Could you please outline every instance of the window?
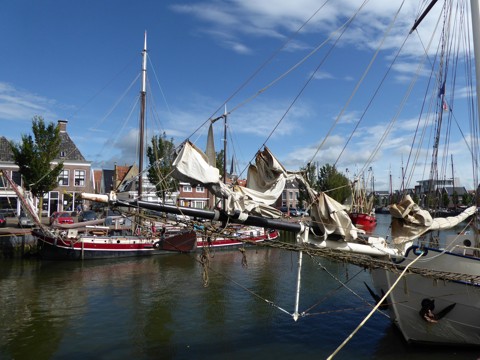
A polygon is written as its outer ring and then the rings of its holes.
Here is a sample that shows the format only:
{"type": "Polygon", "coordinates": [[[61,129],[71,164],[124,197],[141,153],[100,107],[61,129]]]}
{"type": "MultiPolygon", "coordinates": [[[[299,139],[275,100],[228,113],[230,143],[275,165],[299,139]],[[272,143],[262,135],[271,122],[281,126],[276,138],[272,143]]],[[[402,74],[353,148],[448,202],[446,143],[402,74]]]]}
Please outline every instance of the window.
{"type": "Polygon", "coordinates": [[[183,187],[183,191],[186,192],[192,192],[192,188],[191,185],[184,185],[183,187]]]}
{"type": "Polygon", "coordinates": [[[194,208],[200,209],[204,209],[206,206],[206,201],[202,201],[202,200],[200,201],[192,201],[191,207],[194,208]]]}
{"type": "Polygon", "coordinates": [[[85,170],[75,170],[75,174],[74,172],[75,178],[75,186],[85,186],[85,170]]]}
{"type": "Polygon", "coordinates": [[[59,186],[68,186],[69,184],[69,170],[62,170],[58,178],[58,182],[59,186]]]}
{"type": "Polygon", "coordinates": [[[196,190],[197,193],[204,193],[204,187],[200,185],[197,185],[196,190]]]}

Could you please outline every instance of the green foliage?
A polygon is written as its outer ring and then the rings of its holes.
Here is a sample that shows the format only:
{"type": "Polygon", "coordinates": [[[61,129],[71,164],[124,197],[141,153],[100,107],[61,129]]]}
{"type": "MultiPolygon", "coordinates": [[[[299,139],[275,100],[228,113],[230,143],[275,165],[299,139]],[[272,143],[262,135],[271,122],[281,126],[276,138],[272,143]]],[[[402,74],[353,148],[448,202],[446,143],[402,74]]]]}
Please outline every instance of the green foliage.
{"type": "MultiPolygon", "coordinates": [[[[331,197],[341,203],[351,196],[351,189],[348,178],[344,175],[337,171],[336,167],[329,164],[323,166],[317,171],[316,165],[310,164],[306,167],[301,169],[304,173],[306,179],[315,190],[325,192],[331,197]]],[[[300,189],[299,201],[303,203],[306,198],[306,193],[304,190],[300,189]]]]}
{"type": "Polygon", "coordinates": [[[220,173],[220,177],[223,177],[224,173],[224,151],[223,149],[216,153],[216,166],[218,170],[219,168],[220,173]]]}
{"type": "Polygon", "coordinates": [[[449,202],[450,204],[450,199],[448,194],[445,190],[442,194],[442,204],[444,208],[448,208],[449,202]]]}
{"type": "Polygon", "coordinates": [[[350,183],[347,177],[341,173],[337,171],[336,167],[329,164],[327,164],[319,169],[319,181],[318,179],[319,190],[326,192],[331,197],[338,201],[338,202],[343,203],[351,196],[351,188],[349,184],[350,183]]]}
{"type": "Polygon", "coordinates": [[[470,193],[465,193],[462,197],[462,201],[461,201],[463,205],[468,206],[474,205],[474,196],[470,193]]]}
{"type": "Polygon", "coordinates": [[[418,195],[419,194],[414,193],[416,194],[413,194],[412,199],[416,204],[419,204],[420,199],[418,195]]]}
{"type": "Polygon", "coordinates": [[[168,141],[164,132],[161,136],[157,135],[152,137],[151,145],[147,147],[147,155],[150,165],[147,176],[150,182],[155,185],[158,196],[165,200],[165,194],[168,192],[172,192],[178,190],[178,184],[175,179],[171,175],[172,169],[172,165],[175,156],[174,151],[175,147],[172,139],[168,141]]]}
{"type": "Polygon", "coordinates": [[[455,208],[456,207],[459,205],[459,197],[457,191],[453,191],[452,198],[452,202],[455,208]]]}
{"type": "MultiPolygon", "coordinates": [[[[318,181],[316,167],[314,164],[308,164],[307,166],[300,169],[304,177],[313,189],[317,190],[317,183],[318,181]]],[[[305,208],[308,204],[309,199],[306,190],[303,186],[300,186],[299,189],[298,203],[300,208],[305,208]]]]}
{"type": "Polygon", "coordinates": [[[21,143],[10,142],[10,146],[13,153],[14,162],[18,165],[20,174],[21,174],[26,188],[32,192],[32,195],[42,200],[45,194],[57,187],[58,183],[58,177],[63,169],[63,163],[61,162],[52,168],[51,162],[59,156],[61,140],[59,127],[53,123],[46,125],[43,118],[39,116],[35,116],[32,121],[32,129],[33,135],[22,135],[21,143]]]}

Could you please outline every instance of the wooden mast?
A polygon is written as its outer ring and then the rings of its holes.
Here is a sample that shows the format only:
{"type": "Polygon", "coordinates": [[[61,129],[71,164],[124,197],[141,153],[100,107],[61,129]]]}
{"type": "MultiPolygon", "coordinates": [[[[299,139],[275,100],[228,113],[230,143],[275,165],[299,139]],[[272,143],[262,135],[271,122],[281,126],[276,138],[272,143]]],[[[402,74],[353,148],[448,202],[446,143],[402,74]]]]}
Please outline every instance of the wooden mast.
{"type": "Polygon", "coordinates": [[[143,183],[142,179],[143,175],[144,145],[145,120],[146,98],[146,77],[147,55],[147,33],[145,30],[144,41],[144,48],[142,52],[142,85],[140,95],[140,101],[141,105],[140,109],[139,130],[139,165],[138,192],[138,198],[140,201],[142,197],[143,183]]]}
{"type": "MultiPolygon", "coordinates": [[[[223,181],[226,186],[227,184],[227,134],[227,113],[226,106],[225,104],[225,109],[223,117],[224,121],[224,149],[223,170],[223,181]]],[[[224,198],[222,203],[222,207],[225,212],[226,210],[226,199],[224,198]]]]}

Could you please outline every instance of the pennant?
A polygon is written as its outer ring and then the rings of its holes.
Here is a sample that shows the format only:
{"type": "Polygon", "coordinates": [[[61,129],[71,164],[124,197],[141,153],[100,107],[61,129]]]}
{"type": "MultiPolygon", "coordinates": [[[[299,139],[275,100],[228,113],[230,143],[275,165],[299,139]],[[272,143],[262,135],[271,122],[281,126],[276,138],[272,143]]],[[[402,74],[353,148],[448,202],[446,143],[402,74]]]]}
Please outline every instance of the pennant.
{"type": "Polygon", "coordinates": [[[449,111],[449,107],[446,101],[444,99],[443,101],[443,111],[449,111]]]}

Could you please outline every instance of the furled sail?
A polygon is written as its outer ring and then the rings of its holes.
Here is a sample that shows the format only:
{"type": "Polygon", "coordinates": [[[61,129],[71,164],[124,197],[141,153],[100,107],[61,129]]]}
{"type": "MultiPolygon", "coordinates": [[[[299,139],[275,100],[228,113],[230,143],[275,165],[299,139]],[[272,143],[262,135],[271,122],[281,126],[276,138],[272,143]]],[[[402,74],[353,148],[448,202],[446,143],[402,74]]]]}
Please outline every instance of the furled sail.
{"type": "Polygon", "coordinates": [[[398,204],[393,204],[390,208],[390,212],[392,216],[392,237],[395,244],[400,244],[414,240],[428,231],[449,229],[457,225],[461,222],[465,220],[476,212],[476,206],[469,207],[459,215],[443,218],[432,218],[431,214],[426,210],[422,209],[413,201],[409,195],[406,195],[402,201],[398,204]]]}
{"type": "Polygon", "coordinates": [[[191,142],[186,142],[173,164],[173,176],[179,180],[195,184],[201,183],[218,197],[226,199],[226,212],[231,215],[237,212],[273,218],[281,217],[281,212],[272,206],[282,194],[287,180],[295,180],[304,185],[308,195],[312,221],[314,228],[326,237],[332,234],[338,235],[347,240],[355,239],[360,231],[353,225],[343,205],[322,192],[318,193],[311,188],[300,172],[287,171],[267,147],[257,153],[254,164],[249,165],[247,180],[247,187],[236,185],[229,187],[220,180],[220,173],[218,169],[208,164],[208,157],[191,142]]]}
{"type": "Polygon", "coordinates": [[[359,233],[364,233],[364,231],[356,228],[353,224],[344,206],[321,191],[316,197],[316,201],[310,210],[312,219],[315,227],[319,228],[323,235],[326,241],[327,236],[332,234],[339,235],[347,241],[351,241],[356,239],[359,233]]]}
{"type": "Polygon", "coordinates": [[[211,192],[216,196],[220,198],[226,199],[226,210],[228,214],[233,214],[237,211],[273,218],[277,218],[281,216],[281,212],[275,208],[271,207],[282,193],[288,173],[279,164],[273,156],[267,149],[259,155],[257,155],[257,164],[250,166],[248,177],[249,188],[236,185],[230,188],[220,180],[220,172],[216,167],[209,165],[208,157],[197,147],[187,140],[173,164],[173,175],[176,179],[194,184],[202,183],[211,192]]]}

